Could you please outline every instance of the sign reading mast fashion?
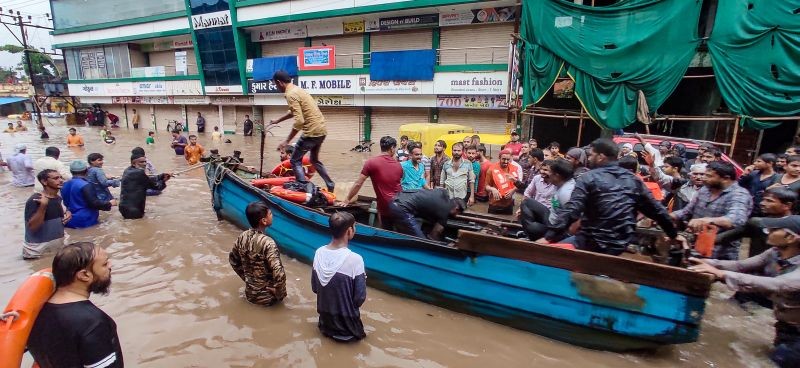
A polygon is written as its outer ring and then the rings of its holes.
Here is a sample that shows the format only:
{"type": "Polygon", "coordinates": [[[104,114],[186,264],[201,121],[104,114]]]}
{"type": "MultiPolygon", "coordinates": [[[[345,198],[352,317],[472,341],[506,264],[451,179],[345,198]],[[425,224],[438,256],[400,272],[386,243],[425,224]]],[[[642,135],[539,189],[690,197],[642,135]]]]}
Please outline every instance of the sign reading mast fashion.
{"type": "Polygon", "coordinates": [[[298,49],[299,53],[298,58],[299,64],[298,66],[300,70],[316,70],[335,69],[336,65],[335,58],[335,46],[318,46],[316,47],[302,47],[298,49]]]}
{"type": "Polygon", "coordinates": [[[218,27],[231,26],[232,22],[231,18],[230,11],[226,10],[227,11],[222,11],[197,15],[192,15],[192,25],[194,30],[203,29],[214,28],[218,27]]]}

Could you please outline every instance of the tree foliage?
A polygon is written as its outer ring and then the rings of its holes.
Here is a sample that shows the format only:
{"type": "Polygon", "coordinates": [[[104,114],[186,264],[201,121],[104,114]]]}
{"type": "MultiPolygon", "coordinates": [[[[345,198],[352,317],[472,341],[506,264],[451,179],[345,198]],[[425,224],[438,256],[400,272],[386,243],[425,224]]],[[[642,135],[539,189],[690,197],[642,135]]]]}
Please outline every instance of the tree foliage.
{"type": "Polygon", "coordinates": [[[29,54],[31,61],[32,75],[39,75],[47,77],[53,77],[56,72],[56,67],[53,62],[51,56],[34,51],[27,52],[27,55],[23,53],[24,49],[22,46],[8,44],[0,47],[0,51],[5,51],[14,54],[22,53],[22,59],[19,65],[25,75],[28,75],[27,70],[26,59],[29,54]]]}

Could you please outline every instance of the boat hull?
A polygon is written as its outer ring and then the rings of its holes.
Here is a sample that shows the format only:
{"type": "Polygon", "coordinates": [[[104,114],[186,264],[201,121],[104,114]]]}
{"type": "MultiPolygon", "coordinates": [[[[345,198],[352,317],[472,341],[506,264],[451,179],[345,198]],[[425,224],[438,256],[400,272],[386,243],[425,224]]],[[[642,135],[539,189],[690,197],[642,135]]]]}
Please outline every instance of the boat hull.
{"type": "MultiPolygon", "coordinates": [[[[555,339],[590,348],[617,351],[654,348],[659,346],[697,341],[706,298],[648,286],[628,283],[604,277],[578,273],[565,269],[512,259],[461,251],[445,244],[358,224],[356,234],[349,247],[364,258],[370,286],[395,294],[479,317],[555,339]]],[[[251,186],[226,170],[218,170],[210,164],[206,172],[214,197],[214,207],[218,215],[242,228],[248,227],[244,209],[252,201],[265,201],[273,211],[273,224],[267,231],[284,253],[310,265],[316,249],[330,242],[326,214],[289,202],[251,186]]]]}

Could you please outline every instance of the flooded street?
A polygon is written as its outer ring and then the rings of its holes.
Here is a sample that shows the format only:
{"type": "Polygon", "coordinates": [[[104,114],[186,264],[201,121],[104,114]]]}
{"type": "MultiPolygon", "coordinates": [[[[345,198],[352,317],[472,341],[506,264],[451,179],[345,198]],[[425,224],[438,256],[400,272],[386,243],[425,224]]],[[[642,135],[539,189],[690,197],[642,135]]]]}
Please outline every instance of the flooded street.
{"type": "MultiPolygon", "coordinates": [[[[116,321],[127,367],[561,367],[771,367],[766,356],[773,334],[771,310],[758,309],[751,315],[726,301],[731,293],[718,284],[707,308],[699,342],[663,348],[654,352],[619,354],[584,349],[408,299],[396,297],[370,288],[361,314],[368,336],[364,341],[346,346],[322,337],[316,326],[315,297],[310,288],[311,267],[284,256],[288,294],[283,303],[269,309],[248,304],[242,297],[244,286],[228,264],[228,251],[241,230],[226,222],[218,222],[210,204],[211,197],[202,170],[195,170],[172,179],[162,195],[148,198],[146,217],[139,220],[123,220],[116,208],[101,214],[101,225],[85,230],[68,230],[68,242],[93,241],[108,249],[113,264],[112,291],[108,296],[92,296],[92,300],[116,321]]],[[[48,145],[60,147],[64,163],[96,151],[105,155],[105,173],[118,177],[129,164],[131,147],[144,146],[147,130],[115,129],[116,145],[101,144],[98,128],[78,127],[87,144],[85,148],[66,148],[67,128],[62,120],[50,120],[55,126],[47,125],[51,140],[42,142],[30,121],[28,132],[0,135],[0,150],[5,158],[11,156],[15,143],[26,143],[32,159],[40,158],[48,145]]],[[[4,207],[0,228],[5,239],[0,247],[0,303],[5,303],[30,272],[50,266],[52,256],[30,262],[21,259],[24,203],[33,189],[10,186],[11,174],[0,174],[0,196],[4,207]]],[[[355,181],[368,154],[349,152],[354,143],[331,141],[324,144],[322,160],[339,184],[355,181]]],[[[159,171],[178,171],[188,166],[182,156],[175,156],[169,145],[171,138],[163,128],[157,133],[155,146],[145,147],[147,155],[159,171]]],[[[259,138],[234,135],[231,144],[219,144],[220,154],[229,155],[235,148],[243,151],[246,164],[258,166],[259,138]]],[[[265,172],[277,164],[278,156],[274,149],[285,134],[279,133],[266,144],[265,172]]],[[[215,147],[208,132],[198,140],[207,150],[215,147]]],[[[372,194],[366,185],[361,194],[372,194]]]]}

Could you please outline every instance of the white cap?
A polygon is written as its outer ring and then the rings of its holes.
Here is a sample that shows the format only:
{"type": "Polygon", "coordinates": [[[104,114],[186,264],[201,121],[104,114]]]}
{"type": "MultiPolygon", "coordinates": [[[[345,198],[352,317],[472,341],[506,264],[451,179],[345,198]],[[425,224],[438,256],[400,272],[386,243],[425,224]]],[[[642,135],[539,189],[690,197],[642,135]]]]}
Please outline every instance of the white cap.
{"type": "Polygon", "coordinates": [[[19,153],[27,149],[26,145],[21,143],[15,145],[15,152],[18,153],[19,153]]]}

